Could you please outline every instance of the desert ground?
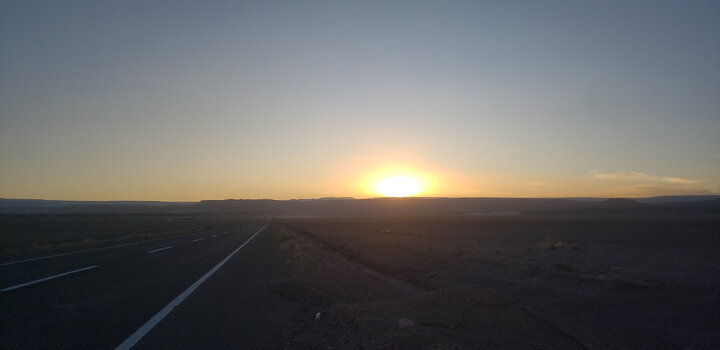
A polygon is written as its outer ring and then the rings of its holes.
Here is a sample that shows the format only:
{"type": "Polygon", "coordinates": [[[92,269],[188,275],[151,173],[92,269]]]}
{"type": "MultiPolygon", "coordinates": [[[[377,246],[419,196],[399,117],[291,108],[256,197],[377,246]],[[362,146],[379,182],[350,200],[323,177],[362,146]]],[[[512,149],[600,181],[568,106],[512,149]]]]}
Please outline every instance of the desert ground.
{"type": "Polygon", "coordinates": [[[2,215],[1,288],[89,266],[94,268],[0,293],[0,347],[17,349],[70,348],[114,348],[189,286],[223,260],[228,262],[144,337],[133,348],[384,349],[720,349],[720,219],[718,214],[546,214],[450,216],[446,215],[289,218],[250,217],[239,214],[207,213],[203,214],[91,215],[2,215]]]}
{"type": "Polygon", "coordinates": [[[330,348],[449,349],[506,348],[583,349],[720,349],[720,221],[714,215],[624,216],[518,215],[514,216],[345,218],[277,220],[276,234],[286,257],[300,268],[309,284],[305,289],[287,288],[289,296],[323,311],[314,331],[305,335],[310,345],[323,344],[330,348]],[[412,321],[413,327],[401,328],[401,318],[412,321]]]}

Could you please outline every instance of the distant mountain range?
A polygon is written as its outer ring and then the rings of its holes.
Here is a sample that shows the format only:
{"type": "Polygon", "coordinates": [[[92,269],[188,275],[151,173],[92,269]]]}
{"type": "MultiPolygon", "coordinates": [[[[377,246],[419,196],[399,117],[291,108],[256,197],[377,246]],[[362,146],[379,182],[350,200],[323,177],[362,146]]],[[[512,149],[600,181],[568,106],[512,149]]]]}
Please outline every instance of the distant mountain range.
{"type": "Polygon", "coordinates": [[[194,204],[198,202],[173,202],[151,201],[72,201],[54,200],[32,199],[6,199],[2,198],[0,201],[0,208],[7,207],[62,207],[72,205],[132,205],[155,206],[164,206],[178,204],[194,204]]]}
{"type": "MultiPolygon", "coordinates": [[[[641,203],[666,203],[689,202],[693,202],[713,200],[720,198],[720,195],[679,195],[677,196],[659,196],[640,198],[628,198],[641,203]]],[[[601,201],[606,200],[609,198],[587,197],[566,197],[565,199],[577,200],[582,201],[601,201]]]]}
{"type": "Polygon", "coordinates": [[[537,212],[560,212],[579,213],[612,212],[620,210],[624,212],[720,212],[720,195],[708,195],[706,196],[665,196],[625,199],[589,198],[390,198],[357,199],[342,197],[311,199],[279,200],[260,199],[256,200],[244,199],[210,200],[195,202],[125,201],[68,201],[25,199],[0,199],[0,214],[41,214],[94,213],[115,214],[134,213],[142,214],[181,213],[221,213],[225,212],[280,216],[304,216],[327,215],[335,216],[372,215],[448,214],[471,215],[504,215],[537,212]]]}

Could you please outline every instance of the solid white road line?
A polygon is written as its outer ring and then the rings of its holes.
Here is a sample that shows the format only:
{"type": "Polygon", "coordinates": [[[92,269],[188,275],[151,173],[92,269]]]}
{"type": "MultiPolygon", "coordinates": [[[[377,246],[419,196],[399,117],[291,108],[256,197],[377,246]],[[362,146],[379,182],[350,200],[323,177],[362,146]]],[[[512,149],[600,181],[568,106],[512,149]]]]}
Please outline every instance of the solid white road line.
{"type": "Polygon", "coordinates": [[[168,246],[166,247],[165,247],[153,250],[148,251],[147,253],[153,253],[161,251],[172,248],[172,246],[168,246]]]}
{"type": "Polygon", "coordinates": [[[198,242],[204,240],[204,238],[198,238],[200,239],[196,239],[191,242],[195,243],[193,242],[198,242]]]}
{"type": "Polygon", "coordinates": [[[29,282],[20,284],[2,289],[0,292],[4,292],[20,288],[38,283],[49,280],[64,276],[75,273],[95,268],[98,265],[93,265],[95,266],[91,266],[71,271],[51,276],[43,278],[29,282]]]}
{"type": "Polygon", "coordinates": [[[234,255],[265,229],[269,224],[268,222],[253,235],[210,270],[174,299],[143,325],[115,349],[118,350],[124,350],[132,348],[137,342],[162,320],[176,307],[181,303],[193,292],[228,261],[234,255]]]}

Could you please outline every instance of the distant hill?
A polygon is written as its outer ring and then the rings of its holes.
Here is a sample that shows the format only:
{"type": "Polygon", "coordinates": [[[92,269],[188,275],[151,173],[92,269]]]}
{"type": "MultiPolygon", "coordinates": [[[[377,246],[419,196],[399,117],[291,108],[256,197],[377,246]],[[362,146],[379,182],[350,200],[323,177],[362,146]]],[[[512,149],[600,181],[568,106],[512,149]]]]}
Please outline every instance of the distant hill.
{"type": "Polygon", "coordinates": [[[659,196],[644,198],[635,198],[635,200],[641,203],[666,203],[685,202],[689,202],[710,201],[720,199],[720,195],[690,195],[686,196],[659,196]]]}
{"type": "Polygon", "coordinates": [[[0,201],[0,213],[65,213],[122,212],[162,212],[167,209],[197,204],[197,202],[173,202],[151,201],[74,201],[31,199],[8,199],[2,198],[0,201]]]}
{"type": "Polygon", "coordinates": [[[15,207],[19,206],[28,207],[59,207],[71,205],[89,205],[93,206],[102,205],[136,205],[159,206],[163,206],[181,204],[193,204],[198,202],[173,202],[151,201],[73,201],[55,200],[33,199],[10,199],[0,198],[0,207],[15,207]]]}
{"type": "Polygon", "coordinates": [[[605,199],[519,198],[374,198],[368,199],[332,198],[283,200],[258,199],[254,200],[244,199],[210,200],[195,202],[117,201],[98,202],[13,199],[0,199],[0,213],[13,214],[44,213],[49,214],[83,213],[96,214],[125,214],[129,213],[146,214],[179,213],[242,213],[254,215],[281,216],[341,216],[374,215],[507,215],[523,213],[571,213],[590,214],[597,213],[720,212],[720,196],[667,196],[659,197],[626,199],[622,198],[605,199]]]}
{"type": "MultiPolygon", "coordinates": [[[[639,203],[663,203],[686,202],[694,202],[714,200],[720,198],[720,195],[687,195],[683,196],[660,196],[640,198],[629,198],[639,203]]],[[[568,199],[580,201],[605,201],[609,198],[589,197],[566,197],[562,199],[568,199]]]]}
{"type": "Polygon", "coordinates": [[[640,204],[641,203],[637,201],[632,199],[622,198],[610,198],[612,199],[607,199],[602,201],[601,203],[608,206],[617,207],[632,207],[636,206],[640,204]]]}

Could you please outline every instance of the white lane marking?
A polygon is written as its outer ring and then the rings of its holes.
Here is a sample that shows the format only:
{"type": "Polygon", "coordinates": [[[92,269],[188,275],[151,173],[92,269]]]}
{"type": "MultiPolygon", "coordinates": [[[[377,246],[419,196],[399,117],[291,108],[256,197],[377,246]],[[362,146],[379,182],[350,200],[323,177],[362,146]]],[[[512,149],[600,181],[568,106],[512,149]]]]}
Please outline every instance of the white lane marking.
{"type": "Polygon", "coordinates": [[[2,289],[0,292],[4,292],[24,287],[38,283],[53,279],[71,274],[91,269],[92,269],[98,266],[96,265],[91,266],[71,271],[51,276],[43,278],[29,282],[20,284],[2,289]]]}
{"type": "Polygon", "coordinates": [[[174,299],[143,325],[122,343],[115,348],[117,350],[126,350],[132,348],[136,343],[162,320],[176,307],[181,303],[195,290],[227,262],[234,255],[265,229],[269,224],[268,222],[253,235],[210,270],[174,299]]]}
{"type": "Polygon", "coordinates": [[[214,234],[210,237],[214,237],[213,238],[218,236],[218,234],[214,234]]]}
{"type": "Polygon", "coordinates": [[[161,251],[172,248],[172,246],[168,246],[166,247],[165,247],[153,250],[148,251],[147,253],[153,253],[161,251]]]}
{"type": "Polygon", "coordinates": [[[2,263],[0,263],[0,266],[5,266],[28,262],[38,260],[53,258],[96,251],[119,248],[129,246],[162,240],[167,239],[183,237],[185,236],[203,234],[214,230],[210,230],[197,233],[191,233],[173,236],[162,237],[143,241],[123,244],[116,245],[105,247],[84,250],[65,253],[20,260],[2,263]]]}
{"type": "Polygon", "coordinates": [[[8,262],[0,264],[0,266],[6,266],[16,264],[45,259],[65,256],[96,251],[111,249],[134,245],[151,242],[166,238],[158,238],[155,239],[138,242],[116,245],[111,246],[78,251],[59,254],[27,259],[15,261],[8,262]]]}
{"type": "Polygon", "coordinates": [[[195,243],[193,242],[198,242],[204,240],[204,238],[198,238],[200,239],[196,239],[191,242],[195,243]]]}

